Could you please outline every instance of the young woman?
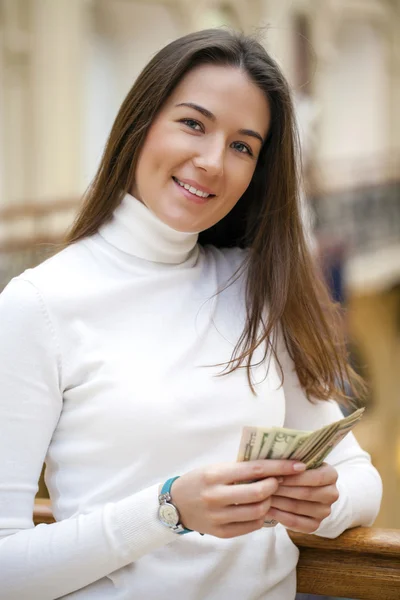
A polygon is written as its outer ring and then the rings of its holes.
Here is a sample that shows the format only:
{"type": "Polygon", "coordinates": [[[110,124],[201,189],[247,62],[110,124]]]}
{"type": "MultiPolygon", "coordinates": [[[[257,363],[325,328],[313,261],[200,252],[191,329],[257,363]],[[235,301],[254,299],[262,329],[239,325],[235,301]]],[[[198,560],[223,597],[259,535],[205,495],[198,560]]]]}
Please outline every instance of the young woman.
{"type": "Polygon", "coordinates": [[[292,460],[236,461],[242,426],[284,426],[312,430],[342,417],[335,400],[344,399],[344,384],[358,381],[347,365],[334,309],[309,257],[299,216],[294,120],[288,85],[275,63],[256,40],[222,30],[206,30],[178,39],[159,52],[143,70],[119,111],[96,176],[61,252],[11,281],[0,297],[2,332],[0,340],[1,399],[0,406],[0,563],[2,600],[104,599],[289,600],[295,597],[295,572],[298,554],[285,528],[334,538],[349,527],[372,524],[380,505],[381,481],[369,458],[350,433],[331,454],[326,464],[312,471],[292,460]],[[32,526],[32,507],[43,460],[56,524],[32,526]]]}

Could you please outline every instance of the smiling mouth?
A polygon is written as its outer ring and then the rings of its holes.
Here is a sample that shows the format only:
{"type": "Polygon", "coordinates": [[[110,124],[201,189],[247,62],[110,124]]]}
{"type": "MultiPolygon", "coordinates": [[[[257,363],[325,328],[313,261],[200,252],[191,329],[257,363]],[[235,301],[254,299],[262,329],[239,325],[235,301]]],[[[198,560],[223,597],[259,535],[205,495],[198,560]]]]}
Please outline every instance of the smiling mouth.
{"type": "Polygon", "coordinates": [[[199,197],[202,198],[210,198],[215,196],[215,194],[212,194],[204,192],[200,190],[198,190],[194,187],[182,182],[178,179],[176,177],[172,176],[172,178],[177,184],[185,189],[194,195],[199,197]]]}

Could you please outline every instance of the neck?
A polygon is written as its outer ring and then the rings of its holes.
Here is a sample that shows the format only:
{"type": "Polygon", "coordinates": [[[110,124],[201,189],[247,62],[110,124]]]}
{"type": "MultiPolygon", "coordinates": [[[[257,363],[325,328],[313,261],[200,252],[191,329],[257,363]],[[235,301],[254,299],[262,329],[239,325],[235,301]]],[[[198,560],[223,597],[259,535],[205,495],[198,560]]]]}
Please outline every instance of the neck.
{"type": "Polygon", "coordinates": [[[133,196],[127,193],[120,204],[113,213],[112,219],[99,229],[99,234],[109,243],[124,252],[142,259],[154,262],[177,264],[185,262],[193,252],[197,250],[198,233],[190,233],[177,231],[159,219],[148,207],[133,196]]]}

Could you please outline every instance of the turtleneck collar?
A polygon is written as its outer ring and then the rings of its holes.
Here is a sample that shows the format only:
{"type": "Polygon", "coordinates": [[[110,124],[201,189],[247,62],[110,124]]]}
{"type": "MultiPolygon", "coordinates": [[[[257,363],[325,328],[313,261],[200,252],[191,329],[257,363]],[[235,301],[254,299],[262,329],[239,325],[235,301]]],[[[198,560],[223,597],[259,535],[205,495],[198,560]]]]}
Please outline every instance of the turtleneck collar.
{"type": "Polygon", "coordinates": [[[148,261],[175,264],[180,264],[187,260],[196,246],[198,238],[198,233],[188,233],[175,230],[161,220],[145,205],[133,196],[127,192],[120,205],[115,210],[111,220],[99,228],[99,233],[103,239],[121,251],[148,261]]]}

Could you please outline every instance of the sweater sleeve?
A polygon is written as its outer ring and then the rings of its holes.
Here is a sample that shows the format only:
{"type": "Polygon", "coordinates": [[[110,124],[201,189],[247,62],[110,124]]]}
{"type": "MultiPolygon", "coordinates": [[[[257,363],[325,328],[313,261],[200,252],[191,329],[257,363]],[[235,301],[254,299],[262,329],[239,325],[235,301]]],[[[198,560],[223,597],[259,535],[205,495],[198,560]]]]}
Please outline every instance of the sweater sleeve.
{"type": "MultiPolygon", "coordinates": [[[[339,498],[332,506],[331,514],[323,520],[314,534],[322,537],[331,538],[337,537],[347,529],[358,526],[371,526],[376,518],[379,511],[382,495],[382,484],[380,476],[376,469],[372,466],[369,454],[362,449],[351,431],[332,451],[324,461],[335,467],[338,473],[337,487],[339,492],[339,498]]],[[[344,417],[336,401],[320,401],[310,402],[301,387],[293,364],[286,350],[281,347],[279,355],[284,374],[284,387],[286,407],[285,427],[302,430],[315,430],[344,417]]]]}
{"type": "Polygon", "coordinates": [[[49,313],[36,287],[29,281],[21,277],[11,281],[0,296],[0,457],[0,596],[2,600],[20,600],[25,597],[34,600],[53,600],[82,588],[129,564],[141,556],[177,539],[176,535],[161,524],[157,518],[158,498],[158,484],[114,503],[110,503],[88,514],[81,514],[53,524],[34,527],[32,519],[34,500],[38,487],[38,481],[45,456],[62,410],[62,363],[56,335],[49,313]]]}

